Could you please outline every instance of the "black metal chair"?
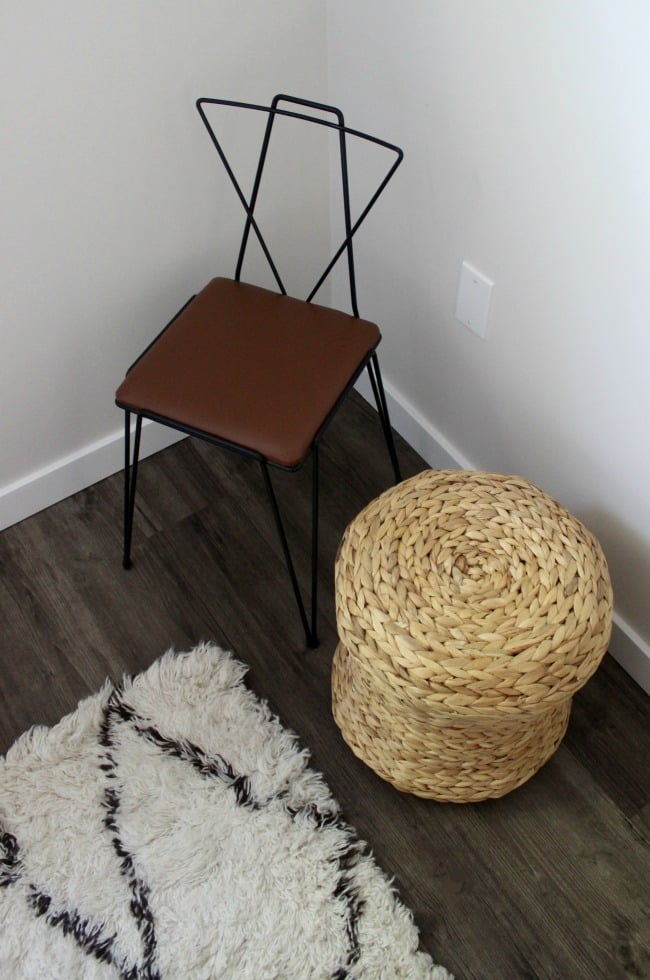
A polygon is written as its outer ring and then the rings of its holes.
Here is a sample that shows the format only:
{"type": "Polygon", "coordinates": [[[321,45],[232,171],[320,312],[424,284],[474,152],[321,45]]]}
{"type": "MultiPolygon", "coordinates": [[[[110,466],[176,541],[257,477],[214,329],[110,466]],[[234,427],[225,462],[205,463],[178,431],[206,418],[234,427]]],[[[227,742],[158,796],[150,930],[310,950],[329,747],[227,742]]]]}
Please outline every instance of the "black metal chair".
{"type": "Polygon", "coordinates": [[[307,643],[311,647],[317,646],[318,446],[335,412],[364,369],[368,371],[396,481],[401,479],[376,350],[381,338],[378,326],[358,316],[352,239],[402,160],[402,151],[394,145],[345,126],[340,109],[278,94],[268,106],[206,98],[197,100],[197,109],[247,215],[234,278],[215,278],[189,300],[132,365],[116,394],[116,404],[125,411],[125,449],[124,568],[129,568],[142,419],[147,418],[253,458],[260,464],[307,643]],[[334,131],[341,168],[344,238],[305,301],[288,296],[255,215],[255,211],[274,124],[281,117],[334,131]],[[312,547],[311,616],[307,616],[270,474],[271,466],[294,472],[310,457],[312,461],[312,547]],[[251,195],[247,199],[207,115],[206,108],[216,106],[267,114],[251,195]],[[390,152],[390,165],[358,215],[352,219],[348,178],[348,143],[353,138],[390,152]],[[346,256],[352,314],[311,302],[340,258],[346,256]],[[241,281],[242,268],[251,231],[259,243],[280,292],[241,281]],[[131,454],[131,414],[135,415],[133,450],[131,454]]]}

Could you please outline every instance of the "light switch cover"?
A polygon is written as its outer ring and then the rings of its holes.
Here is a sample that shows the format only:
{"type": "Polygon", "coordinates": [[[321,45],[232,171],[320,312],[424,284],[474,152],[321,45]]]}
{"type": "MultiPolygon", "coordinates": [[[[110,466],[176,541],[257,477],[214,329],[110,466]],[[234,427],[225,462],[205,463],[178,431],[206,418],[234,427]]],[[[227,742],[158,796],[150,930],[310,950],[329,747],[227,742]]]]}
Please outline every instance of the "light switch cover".
{"type": "Polygon", "coordinates": [[[462,262],[458,291],[456,309],[456,318],[476,334],[482,338],[486,337],[491,294],[494,283],[468,263],[462,262]]]}

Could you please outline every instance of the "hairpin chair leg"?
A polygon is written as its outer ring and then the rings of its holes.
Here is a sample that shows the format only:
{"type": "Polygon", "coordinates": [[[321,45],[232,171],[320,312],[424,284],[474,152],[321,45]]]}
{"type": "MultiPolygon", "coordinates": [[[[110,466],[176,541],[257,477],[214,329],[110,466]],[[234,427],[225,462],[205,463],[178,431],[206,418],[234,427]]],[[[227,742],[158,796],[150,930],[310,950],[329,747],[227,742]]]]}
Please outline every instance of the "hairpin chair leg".
{"type": "Polygon", "coordinates": [[[383,431],[394,472],[395,482],[399,483],[402,477],[393,437],[383,383],[377,355],[373,352],[367,367],[383,431]]]}
{"type": "Polygon", "coordinates": [[[318,572],[319,514],[318,510],[319,496],[319,466],[318,443],[314,443],[312,450],[312,551],[311,559],[312,567],[311,598],[311,636],[308,640],[308,645],[313,648],[319,645],[317,630],[318,586],[318,572]]]}
{"type": "Polygon", "coordinates": [[[141,435],[142,416],[137,415],[133,452],[133,457],[131,461],[130,440],[131,413],[125,410],[125,454],[124,477],[124,537],[123,566],[126,570],[132,567],[131,556],[130,558],[133,523],[138,463],[141,435]]]}
{"type": "MultiPolygon", "coordinates": [[[[263,477],[268,497],[270,502],[284,557],[305,635],[307,646],[313,648],[318,647],[318,639],[316,633],[316,597],[313,585],[317,560],[312,553],[312,619],[311,626],[308,621],[288,543],[276,497],[273,489],[268,466],[265,460],[260,460],[263,477]]],[[[312,535],[312,547],[316,542],[316,534],[313,528],[312,535]]],[[[315,514],[316,508],[312,501],[312,513],[315,514]]],[[[316,477],[316,469],[313,476],[316,477]]]]}

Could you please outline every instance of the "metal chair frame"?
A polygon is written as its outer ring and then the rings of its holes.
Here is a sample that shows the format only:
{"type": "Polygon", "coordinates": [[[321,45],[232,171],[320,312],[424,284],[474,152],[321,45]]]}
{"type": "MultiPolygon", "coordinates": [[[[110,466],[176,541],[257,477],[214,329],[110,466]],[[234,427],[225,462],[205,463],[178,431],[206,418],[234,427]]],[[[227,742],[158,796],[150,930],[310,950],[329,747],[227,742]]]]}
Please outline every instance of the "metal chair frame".
{"type": "MultiPolygon", "coordinates": [[[[346,252],[351,307],[354,318],[359,316],[352,239],[392,177],[403,158],[402,150],[390,143],[346,126],[342,112],[335,107],[280,94],[274,97],[270,106],[205,97],[197,100],[196,107],[246,213],[246,220],[238,257],[234,279],[239,282],[251,229],[256,237],[269,264],[280,293],[288,294],[254,215],[274,122],[278,116],[301,120],[338,131],[339,140],[345,236],[307,298],[310,303],[342,255],[346,252]],[[250,199],[246,198],[203,108],[211,105],[224,106],[267,113],[267,120],[250,199]],[[351,215],[346,141],[349,136],[375,144],[392,152],[396,158],[353,224],[351,215]],[[281,102],[334,116],[336,120],[280,107],[281,102]]],[[[267,459],[258,452],[146,411],[135,413],[125,409],[124,522],[123,566],[130,569],[137,475],[143,417],[256,460],[261,468],[263,482],[269,499],[283,554],[308,647],[318,647],[317,620],[319,458],[320,442],[337,410],[364,370],[368,372],[396,482],[402,478],[392,434],[387,403],[375,348],[362,362],[317,432],[307,456],[295,467],[286,467],[267,459]],[[308,457],[312,457],[311,608],[308,617],[292,558],[286,533],[270,474],[270,467],[292,472],[300,469],[308,457]],[[133,443],[131,447],[132,413],[136,415],[133,443]]],[[[192,296],[131,366],[130,371],[193,300],[192,296]]]]}

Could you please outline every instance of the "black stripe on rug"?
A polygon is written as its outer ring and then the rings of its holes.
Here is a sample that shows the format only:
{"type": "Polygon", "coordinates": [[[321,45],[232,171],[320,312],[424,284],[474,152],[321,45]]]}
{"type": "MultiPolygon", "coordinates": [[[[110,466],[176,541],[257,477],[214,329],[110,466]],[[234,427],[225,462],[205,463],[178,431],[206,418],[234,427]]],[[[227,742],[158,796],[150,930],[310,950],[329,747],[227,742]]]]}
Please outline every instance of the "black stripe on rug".
{"type": "Polygon", "coordinates": [[[22,870],[20,860],[18,843],[14,835],[13,835],[0,826],[0,846],[1,850],[0,863],[0,887],[5,887],[18,881],[22,874],[22,870]]]}
{"type": "MultiPolygon", "coordinates": [[[[116,855],[120,861],[120,872],[126,878],[131,894],[130,911],[137,925],[143,945],[143,961],[138,970],[137,977],[143,980],[162,980],[157,965],[157,945],[154,915],[149,902],[150,889],[146,882],[138,875],[134,859],[120,838],[119,821],[120,797],[114,786],[107,786],[104,792],[103,805],[105,811],[104,824],[110,835],[111,842],[116,855]]],[[[116,720],[123,720],[119,706],[122,702],[122,694],[121,687],[115,687],[107,700],[99,733],[99,743],[103,751],[103,762],[99,765],[106,779],[117,780],[117,764],[113,755],[114,741],[114,725],[116,720]]]]}
{"type": "Polygon", "coordinates": [[[115,946],[117,938],[115,934],[105,935],[103,925],[95,924],[88,918],[83,917],[76,909],[55,909],[52,898],[30,881],[20,856],[20,848],[15,836],[0,829],[0,846],[2,850],[0,861],[0,888],[21,883],[27,888],[27,902],[36,916],[44,918],[48,925],[61,930],[65,936],[72,936],[78,946],[88,955],[115,968],[122,980],[139,980],[141,974],[136,966],[129,965],[116,955],[115,946]]]}
{"type": "MultiPolygon", "coordinates": [[[[208,754],[196,744],[186,739],[178,740],[164,735],[148,720],[139,715],[125,699],[122,685],[113,690],[106,707],[102,743],[106,749],[106,762],[102,767],[108,776],[115,778],[115,762],[110,751],[112,744],[111,727],[115,719],[129,725],[131,729],[165,754],[191,765],[196,772],[206,778],[219,780],[233,790],[237,804],[244,808],[260,810],[279,803],[291,820],[304,819],[313,824],[316,829],[333,828],[342,834],[348,846],[343,853],[330,859],[337,868],[337,882],[332,897],[344,903],[347,952],[343,963],[331,976],[331,980],[346,980],[350,975],[350,971],[360,958],[360,950],[358,934],[359,920],[363,912],[363,905],[355,879],[355,870],[361,856],[368,853],[367,845],[358,839],[355,830],[343,820],[338,808],[321,809],[312,801],[300,807],[293,807],[288,802],[288,790],[284,789],[268,797],[259,797],[254,794],[250,777],[235,770],[231,763],[219,754],[208,754]]],[[[119,840],[117,821],[113,816],[109,828],[114,834],[114,846],[126,864],[122,865],[133,878],[135,887],[137,879],[132,859],[119,840]]],[[[151,939],[155,943],[153,916],[149,907],[147,890],[142,910],[151,924],[151,939]]],[[[115,793],[111,796],[110,811],[116,816],[120,801],[115,793]]]]}
{"type": "Polygon", "coordinates": [[[267,801],[260,801],[253,796],[249,777],[236,773],[230,763],[219,754],[209,755],[194,743],[188,740],[177,740],[165,736],[147,720],[138,715],[124,699],[122,688],[116,688],[111,696],[109,708],[111,713],[121,721],[130,724],[134,731],[166,754],[190,764],[196,772],[205,777],[218,779],[233,790],[237,802],[240,806],[256,810],[268,805],[267,801]]]}
{"type": "Polygon", "coordinates": [[[344,900],[346,905],[346,931],[348,946],[348,952],[345,964],[332,976],[332,980],[345,980],[350,976],[349,972],[358,961],[360,957],[360,949],[358,933],[359,920],[362,913],[364,904],[360,897],[358,888],[355,883],[354,879],[356,868],[361,857],[366,852],[366,845],[359,841],[355,836],[346,852],[336,858],[338,869],[339,879],[334,894],[344,900]]]}

